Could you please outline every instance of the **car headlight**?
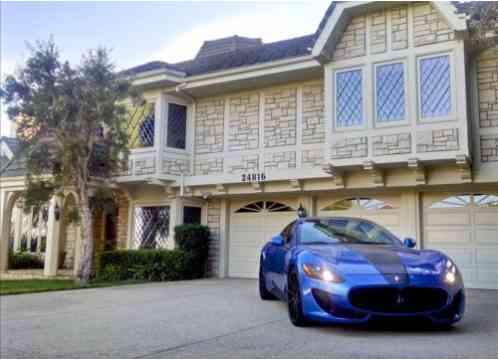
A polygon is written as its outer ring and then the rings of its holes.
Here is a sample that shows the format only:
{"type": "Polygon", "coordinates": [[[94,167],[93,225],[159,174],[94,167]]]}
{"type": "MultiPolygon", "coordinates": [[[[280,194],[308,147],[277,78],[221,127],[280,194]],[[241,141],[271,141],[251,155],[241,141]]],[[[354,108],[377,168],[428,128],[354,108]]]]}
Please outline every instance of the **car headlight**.
{"type": "Polygon", "coordinates": [[[333,271],[326,267],[314,264],[305,263],[303,266],[303,271],[308,277],[321,280],[328,282],[339,283],[343,281],[343,279],[333,271]]]}
{"type": "Polygon", "coordinates": [[[455,283],[457,278],[457,270],[456,266],[451,260],[447,260],[446,265],[444,280],[446,283],[451,285],[455,283]]]}

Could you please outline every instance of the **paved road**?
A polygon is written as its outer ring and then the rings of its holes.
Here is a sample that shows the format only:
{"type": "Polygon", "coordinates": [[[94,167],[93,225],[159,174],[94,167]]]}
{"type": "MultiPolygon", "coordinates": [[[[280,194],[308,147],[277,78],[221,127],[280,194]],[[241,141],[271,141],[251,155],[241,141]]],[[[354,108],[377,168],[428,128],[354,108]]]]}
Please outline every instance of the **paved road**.
{"type": "Polygon", "coordinates": [[[498,291],[473,291],[468,294],[467,316],[459,325],[448,331],[441,331],[386,327],[363,328],[338,326],[332,327],[294,328],[288,320],[285,305],[279,302],[263,302],[259,300],[255,280],[206,280],[171,283],[161,283],[0,297],[0,357],[252,357],[351,357],[355,358],[378,357],[422,357],[426,358],[445,357],[496,357],[498,353],[498,291]]]}

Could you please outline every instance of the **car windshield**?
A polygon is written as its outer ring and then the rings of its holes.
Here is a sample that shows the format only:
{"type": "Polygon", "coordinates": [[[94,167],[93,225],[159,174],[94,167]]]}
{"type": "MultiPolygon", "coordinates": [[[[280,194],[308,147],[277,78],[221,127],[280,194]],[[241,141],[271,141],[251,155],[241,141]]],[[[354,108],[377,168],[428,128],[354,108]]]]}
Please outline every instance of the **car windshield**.
{"type": "Polygon", "coordinates": [[[305,244],[339,244],[344,243],[357,244],[390,245],[401,246],[399,239],[387,230],[380,226],[371,222],[359,219],[319,219],[315,220],[309,220],[300,225],[300,243],[305,244]]]}

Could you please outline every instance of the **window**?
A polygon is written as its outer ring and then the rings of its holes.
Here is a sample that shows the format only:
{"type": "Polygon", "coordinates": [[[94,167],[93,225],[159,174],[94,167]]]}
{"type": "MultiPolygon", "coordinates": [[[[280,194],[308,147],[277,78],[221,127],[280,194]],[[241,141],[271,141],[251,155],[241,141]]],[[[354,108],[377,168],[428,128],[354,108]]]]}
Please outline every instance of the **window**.
{"type": "Polygon", "coordinates": [[[336,73],[336,80],[335,109],[336,123],[337,127],[348,127],[359,126],[363,124],[363,105],[362,72],[361,70],[352,70],[350,71],[343,71],[336,73]]]}
{"type": "Polygon", "coordinates": [[[419,62],[419,74],[420,110],[422,118],[434,118],[448,116],[452,110],[451,87],[451,81],[450,62],[449,55],[443,55],[429,58],[422,58],[419,62]]]}
{"type": "Polygon", "coordinates": [[[201,222],[201,214],[202,212],[200,207],[196,207],[186,206],[184,207],[183,218],[183,223],[186,224],[200,224],[201,222]]]}
{"type": "Polygon", "coordinates": [[[235,211],[235,213],[257,213],[261,212],[265,210],[269,212],[284,212],[295,211],[294,209],[287,205],[280,203],[272,201],[259,201],[244,206],[235,211]]]}
{"type": "Polygon", "coordinates": [[[168,108],[168,120],[167,143],[167,147],[179,149],[186,149],[186,132],[187,110],[187,106],[169,103],[168,108]]]}
{"type": "Polygon", "coordinates": [[[432,209],[447,209],[464,208],[472,205],[479,207],[490,208],[498,207],[498,196],[490,194],[476,194],[472,195],[468,194],[463,194],[461,195],[456,195],[448,197],[434,203],[429,207],[432,209]]]}
{"type": "Polygon", "coordinates": [[[376,67],[376,121],[382,123],[394,122],[404,120],[405,118],[405,84],[404,63],[393,63],[391,64],[380,65],[376,67]]]}
{"type": "Polygon", "coordinates": [[[392,205],[378,199],[368,198],[350,198],[348,199],[340,200],[322,209],[324,211],[340,211],[352,209],[354,208],[366,210],[378,210],[395,209],[392,205]]]}
{"type": "Polygon", "coordinates": [[[166,244],[169,233],[169,226],[170,220],[169,218],[170,210],[169,206],[152,206],[150,207],[136,207],[134,210],[134,230],[133,247],[137,249],[154,249],[164,247],[166,244]]]}
{"type": "Polygon", "coordinates": [[[127,129],[129,138],[129,143],[130,149],[135,149],[154,146],[155,130],[155,107],[153,103],[147,103],[143,105],[129,108],[129,121],[127,125],[127,129]]]}

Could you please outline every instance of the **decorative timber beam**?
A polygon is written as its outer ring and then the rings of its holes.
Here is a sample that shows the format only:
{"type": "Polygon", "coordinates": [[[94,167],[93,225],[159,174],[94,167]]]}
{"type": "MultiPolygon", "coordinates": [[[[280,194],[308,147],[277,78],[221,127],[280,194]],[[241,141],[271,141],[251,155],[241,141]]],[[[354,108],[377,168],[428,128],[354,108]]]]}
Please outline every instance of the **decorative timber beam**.
{"type": "Polygon", "coordinates": [[[378,168],[374,162],[370,160],[368,160],[363,163],[363,169],[368,173],[372,180],[375,185],[380,186],[384,186],[384,174],[382,170],[378,168]]]}
{"type": "Polygon", "coordinates": [[[412,158],[408,160],[408,168],[412,170],[415,178],[415,181],[417,185],[423,185],[427,183],[426,170],[425,168],[417,158],[412,158]]]}
{"type": "Polygon", "coordinates": [[[472,177],[472,164],[470,158],[465,155],[457,155],[456,158],[456,164],[458,171],[459,169],[461,180],[464,182],[472,182],[473,178],[472,177]]]}
{"type": "Polygon", "coordinates": [[[336,187],[343,187],[345,186],[344,177],[344,172],[339,170],[338,168],[331,164],[328,164],[323,167],[323,171],[331,176],[332,179],[336,187]]]}

